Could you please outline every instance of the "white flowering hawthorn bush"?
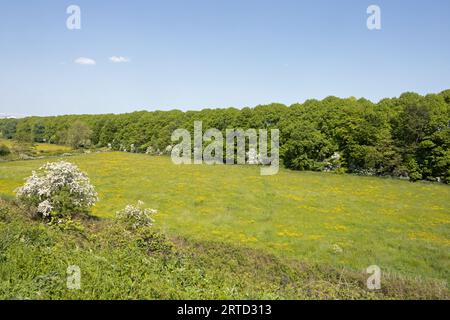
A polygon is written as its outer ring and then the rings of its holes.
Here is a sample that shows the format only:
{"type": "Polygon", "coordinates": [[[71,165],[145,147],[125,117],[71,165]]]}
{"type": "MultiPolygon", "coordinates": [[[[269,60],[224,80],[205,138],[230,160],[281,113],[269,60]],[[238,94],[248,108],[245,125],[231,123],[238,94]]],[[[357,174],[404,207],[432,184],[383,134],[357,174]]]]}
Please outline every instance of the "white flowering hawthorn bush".
{"type": "Polygon", "coordinates": [[[154,221],[151,216],[157,213],[157,209],[143,208],[144,202],[138,201],[137,205],[127,205],[123,210],[116,212],[116,216],[119,220],[124,222],[129,225],[134,229],[142,227],[152,226],[154,221]]]}
{"type": "Polygon", "coordinates": [[[65,216],[70,216],[76,213],[87,212],[98,200],[95,190],[86,174],[80,171],[78,167],[68,162],[62,161],[45,164],[36,171],[33,171],[31,176],[27,179],[25,184],[16,190],[17,198],[27,205],[36,209],[37,213],[46,218],[65,216]]]}

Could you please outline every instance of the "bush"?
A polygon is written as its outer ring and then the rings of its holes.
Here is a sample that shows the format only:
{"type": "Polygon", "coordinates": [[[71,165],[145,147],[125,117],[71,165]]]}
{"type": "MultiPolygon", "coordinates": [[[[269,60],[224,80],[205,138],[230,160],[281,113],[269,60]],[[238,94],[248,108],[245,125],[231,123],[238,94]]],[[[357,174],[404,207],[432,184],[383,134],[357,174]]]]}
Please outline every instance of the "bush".
{"type": "Polygon", "coordinates": [[[11,152],[10,150],[6,145],[2,144],[0,146],[0,156],[5,156],[10,154],[11,152]]]}
{"type": "Polygon", "coordinates": [[[169,255],[175,253],[175,247],[173,243],[162,233],[149,228],[144,228],[137,232],[138,239],[137,242],[140,248],[145,250],[147,254],[152,255],[156,254],[169,255]]]}
{"type": "Polygon", "coordinates": [[[142,208],[144,204],[142,201],[138,201],[137,205],[128,205],[122,210],[117,212],[116,215],[119,220],[129,225],[132,229],[136,229],[142,227],[147,227],[152,226],[154,221],[151,215],[155,214],[158,210],[147,208],[142,208]]]}
{"type": "Polygon", "coordinates": [[[408,163],[408,174],[410,178],[410,180],[414,182],[422,179],[422,174],[419,166],[415,159],[410,159],[410,161],[408,163]]]}
{"type": "Polygon", "coordinates": [[[95,204],[98,199],[95,190],[86,174],[80,171],[77,166],[65,161],[48,163],[41,167],[37,172],[33,171],[32,175],[27,180],[24,186],[16,189],[17,198],[22,202],[31,207],[35,208],[37,213],[45,218],[60,217],[69,217],[76,213],[87,212],[95,204]]]}

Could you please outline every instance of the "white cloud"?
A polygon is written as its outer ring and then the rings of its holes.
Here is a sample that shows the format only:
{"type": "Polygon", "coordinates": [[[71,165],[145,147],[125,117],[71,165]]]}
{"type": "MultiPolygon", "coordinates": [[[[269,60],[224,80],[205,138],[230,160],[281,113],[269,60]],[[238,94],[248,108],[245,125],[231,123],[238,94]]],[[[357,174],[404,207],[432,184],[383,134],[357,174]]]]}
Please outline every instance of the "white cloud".
{"type": "Polygon", "coordinates": [[[96,61],[92,59],[84,57],[80,57],[76,59],[73,61],[77,64],[84,65],[96,65],[96,61]]]}
{"type": "Polygon", "coordinates": [[[125,63],[130,61],[130,59],[125,57],[119,56],[113,56],[109,58],[110,61],[114,63],[125,63]]]}

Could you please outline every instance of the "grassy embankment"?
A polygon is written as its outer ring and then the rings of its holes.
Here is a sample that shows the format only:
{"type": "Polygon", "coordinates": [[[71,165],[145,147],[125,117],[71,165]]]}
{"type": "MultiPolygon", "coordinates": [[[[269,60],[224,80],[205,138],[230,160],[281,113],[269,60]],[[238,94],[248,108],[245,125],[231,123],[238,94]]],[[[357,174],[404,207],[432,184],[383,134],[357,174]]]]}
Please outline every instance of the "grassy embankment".
{"type": "MultiPolygon", "coordinates": [[[[6,246],[7,265],[3,265],[2,278],[15,268],[23,269],[18,278],[11,276],[8,290],[15,288],[14,282],[23,278],[23,288],[30,288],[35,278],[47,274],[47,267],[40,267],[32,272],[30,256],[43,262],[49,260],[61,275],[64,265],[81,263],[88,277],[100,277],[114,286],[121,276],[127,284],[119,285],[127,293],[122,297],[167,297],[152,282],[158,280],[174,290],[172,298],[179,289],[174,280],[191,282],[191,297],[224,297],[289,298],[322,297],[326,298],[391,297],[441,297],[449,294],[436,280],[448,285],[450,277],[450,213],[449,208],[450,188],[444,185],[421,183],[414,184],[398,180],[282,170],[274,177],[261,177],[256,166],[174,166],[169,158],[121,153],[97,153],[67,158],[89,174],[101,197],[93,213],[100,217],[113,217],[115,212],[128,204],[142,199],[148,206],[160,210],[156,217],[157,228],[174,240],[176,249],[189,254],[167,258],[174,263],[180,259],[189,264],[186,274],[175,268],[177,276],[155,261],[147,266],[146,259],[154,259],[137,246],[133,252],[128,246],[135,247],[138,240],[126,236],[114,252],[109,232],[107,227],[87,227],[87,239],[92,237],[108,244],[103,249],[87,240],[62,236],[50,228],[41,225],[29,226],[41,231],[19,230],[24,224],[17,224],[17,230],[7,225],[2,230],[2,239],[8,239],[8,230],[17,236],[29,232],[42,232],[53,245],[39,244],[27,249],[23,242],[6,246]],[[384,292],[374,296],[365,289],[365,267],[379,265],[385,277],[384,292]],[[151,275],[153,268],[161,268],[159,275],[151,275]],[[101,270],[109,270],[104,277],[98,275],[101,270]]],[[[9,197],[30,173],[48,159],[4,163],[0,164],[0,193],[9,197]]],[[[114,297],[89,285],[89,291],[76,297],[114,297]]],[[[177,297],[190,297],[182,289],[177,297]]],[[[51,297],[69,297],[61,293],[51,297]]],[[[95,222],[108,225],[110,220],[95,222]]]]}

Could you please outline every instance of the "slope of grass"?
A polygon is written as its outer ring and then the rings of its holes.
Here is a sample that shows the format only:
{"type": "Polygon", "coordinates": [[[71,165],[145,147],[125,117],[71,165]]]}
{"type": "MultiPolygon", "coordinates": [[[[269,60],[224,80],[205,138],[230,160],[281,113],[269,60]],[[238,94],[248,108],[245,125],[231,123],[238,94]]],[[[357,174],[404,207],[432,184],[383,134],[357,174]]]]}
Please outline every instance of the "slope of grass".
{"type": "MultiPolygon", "coordinates": [[[[68,158],[90,176],[99,193],[100,200],[94,210],[94,214],[101,217],[110,217],[127,204],[142,200],[149,206],[159,210],[156,219],[160,228],[170,235],[179,235],[195,241],[216,241],[258,249],[281,258],[296,259],[309,263],[321,264],[359,272],[371,265],[378,265],[384,273],[399,274],[403,276],[450,281],[450,188],[445,185],[422,183],[415,184],[398,180],[282,170],[278,175],[267,177],[259,176],[259,168],[250,166],[176,166],[171,163],[170,158],[122,153],[98,153],[68,158]]],[[[0,193],[12,195],[15,188],[23,183],[23,179],[47,160],[41,160],[0,163],[0,193]]]]}
{"type": "Polygon", "coordinates": [[[449,292],[442,284],[426,281],[409,280],[401,277],[382,277],[382,290],[370,291],[365,288],[366,275],[342,270],[329,266],[300,263],[292,259],[285,259],[250,248],[218,242],[202,242],[177,238],[169,239],[152,227],[131,231],[118,221],[108,219],[103,221],[89,220],[76,220],[77,228],[52,227],[26,217],[27,213],[7,202],[0,200],[0,299],[418,299],[449,299],[449,292]],[[66,287],[68,265],[78,267],[80,271],[80,289],[71,291],[66,287]]]}

